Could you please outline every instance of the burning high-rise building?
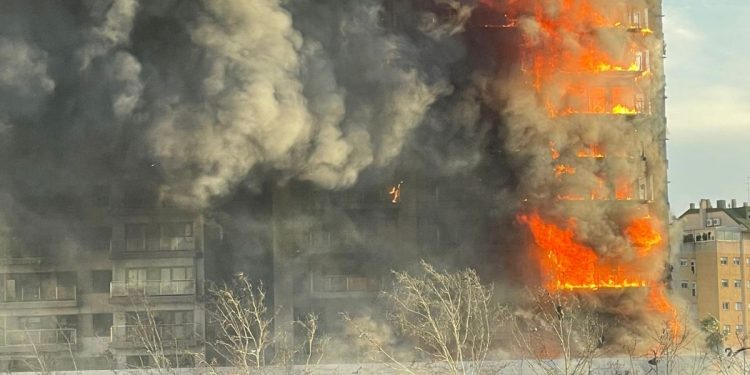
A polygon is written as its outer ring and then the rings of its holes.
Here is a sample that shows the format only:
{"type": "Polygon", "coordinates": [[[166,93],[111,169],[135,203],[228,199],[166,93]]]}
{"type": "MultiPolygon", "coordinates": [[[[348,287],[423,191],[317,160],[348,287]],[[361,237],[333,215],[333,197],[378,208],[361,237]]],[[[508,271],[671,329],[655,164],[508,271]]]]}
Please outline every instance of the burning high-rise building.
{"type": "Polygon", "coordinates": [[[140,310],[128,303],[132,293],[150,294],[165,323],[189,328],[192,336],[211,335],[200,308],[205,280],[216,281],[238,272],[268,284],[279,312],[276,324],[286,330],[301,313],[319,313],[322,332],[340,329],[339,311],[378,312],[377,292],[386,287],[390,270],[411,270],[422,259],[445,269],[471,267],[509,296],[529,285],[599,297],[606,314],[619,315],[633,327],[648,316],[673,317],[661,283],[667,238],[667,219],[663,55],[660,0],[298,0],[38,1],[7,0],[0,3],[0,153],[0,241],[5,297],[1,302],[0,369],[14,369],[33,356],[33,341],[14,345],[7,333],[25,325],[49,336],[56,355],[85,353],[89,369],[142,363],[144,348],[122,340],[140,310]],[[148,210],[123,211],[126,204],[103,198],[102,191],[116,191],[123,180],[143,191],[148,210]],[[38,308],[45,293],[61,292],[50,305],[65,306],[64,317],[38,308]],[[51,250],[49,263],[17,265],[32,255],[34,246],[51,250]],[[88,255],[84,233],[95,233],[98,256],[88,255]],[[20,305],[17,296],[28,288],[41,291],[20,305]],[[76,336],[82,345],[55,345],[76,336]],[[91,210],[92,199],[102,204],[91,210]]]}
{"type": "Polygon", "coordinates": [[[663,54],[664,50],[660,1],[634,0],[608,1],[591,0],[567,1],[488,1],[486,6],[495,7],[505,16],[497,25],[487,25],[517,36],[520,45],[519,74],[513,76],[506,111],[510,128],[507,146],[512,158],[528,167],[519,185],[519,192],[525,202],[518,215],[519,222],[528,227],[533,240],[533,258],[539,269],[541,282],[549,290],[590,291],[619,291],[644,302],[628,308],[626,314],[640,315],[646,311],[657,311],[666,319],[674,319],[675,312],[664,296],[664,267],[667,250],[667,210],[663,54]]]}

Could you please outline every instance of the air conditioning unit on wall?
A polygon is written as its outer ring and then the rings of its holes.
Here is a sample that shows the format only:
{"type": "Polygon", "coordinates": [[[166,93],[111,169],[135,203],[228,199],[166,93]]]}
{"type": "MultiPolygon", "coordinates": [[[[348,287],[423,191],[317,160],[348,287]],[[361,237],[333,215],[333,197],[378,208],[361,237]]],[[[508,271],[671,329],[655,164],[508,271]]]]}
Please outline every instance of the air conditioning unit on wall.
{"type": "Polygon", "coordinates": [[[706,226],[709,227],[713,226],[713,223],[712,218],[711,220],[710,218],[706,220],[706,226]]]}

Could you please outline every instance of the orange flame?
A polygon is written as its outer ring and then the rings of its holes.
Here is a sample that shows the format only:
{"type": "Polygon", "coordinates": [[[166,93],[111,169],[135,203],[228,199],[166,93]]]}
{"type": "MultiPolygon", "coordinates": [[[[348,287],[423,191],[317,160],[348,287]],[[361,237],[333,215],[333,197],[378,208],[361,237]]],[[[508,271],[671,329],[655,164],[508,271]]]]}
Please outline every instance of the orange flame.
{"type": "Polygon", "coordinates": [[[655,224],[649,216],[637,219],[636,219],[627,226],[624,231],[631,243],[636,248],[638,256],[646,256],[652,253],[655,247],[662,242],[662,236],[655,228],[655,224]]]}
{"type": "Polygon", "coordinates": [[[559,152],[555,147],[555,143],[551,141],[549,142],[549,146],[551,154],[552,159],[555,160],[559,158],[560,157],[560,153],[559,152]]]}
{"type": "Polygon", "coordinates": [[[585,158],[604,158],[605,156],[599,145],[591,145],[587,147],[589,148],[579,150],[577,154],[578,157],[585,158]]]}
{"type": "Polygon", "coordinates": [[[574,174],[576,170],[576,168],[575,167],[563,164],[557,164],[554,169],[555,175],[556,177],[560,177],[564,174],[574,174]]]}
{"type": "Polygon", "coordinates": [[[632,183],[625,179],[618,179],[615,189],[615,200],[633,200],[633,188],[632,183]]]}
{"type": "Polygon", "coordinates": [[[648,304],[649,308],[665,316],[667,325],[670,331],[671,336],[673,340],[677,340],[681,334],[682,330],[677,311],[673,306],[667,297],[665,292],[665,288],[663,284],[660,283],[650,286],[648,297],[648,304]]]}
{"type": "Polygon", "coordinates": [[[609,288],[622,288],[643,287],[647,284],[640,276],[620,266],[615,266],[602,261],[593,249],[577,242],[574,238],[574,230],[575,222],[570,220],[566,229],[562,229],[554,224],[546,222],[536,213],[518,216],[521,222],[527,224],[541,252],[539,259],[539,264],[546,278],[546,287],[550,290],[573,290],[582,289],[595,290],[609,288]]]}
{"type": "MultiPolygon", "coordinates": [[[[630,31],[639,31],[644,38],[652,32],[638,20],[645,19],[645,10],[623,5],[596,6],[590,1],[559,1],[555,13],[546,10],[545,1],[509,1],[506,18],[516,20],[532,18],[538,32],[523,34],[522,70],[526,73],[530,83],[536,90],[548,113],[552,117],[575,114],[606,114],[630,115],[639,113],[643,95],[643,90],[640,84],[648,71],[647,54],[642,43],[633,40],[624,44],[621,49],[611,50],[612,46],[605,47],[591,31],[603,28],[626,28],[630,31]],[[617,80],[622,87],[599,87],[603,82],[580,79],[580,73],[598,74],[604,72],[627,74],[628,81],[617,80]],[[637,13],[637,18],[627,19],[637,13]],[[631,74],[638,71],[642,74],[631,74]]],[[[522,23],[513,21],[507,25],[514,27],[522,23]]],[[[493,0],[484,0],[483,3],[493,6],[493,0]]]]}
{"type": "Polygon", "coordinates": [[[618,104],[613,107],[612,112],[614,114],[624,114],[629,115],[636,114],[639,112],[635,109],[629,108],[621,104],[618,104]]]}
{"type": "Polygon", "coordinates": [[[582,196],[573,194],[558,194],[557,197],[558,200],[567,201],[582,201],[586,199],[582,196]]]}

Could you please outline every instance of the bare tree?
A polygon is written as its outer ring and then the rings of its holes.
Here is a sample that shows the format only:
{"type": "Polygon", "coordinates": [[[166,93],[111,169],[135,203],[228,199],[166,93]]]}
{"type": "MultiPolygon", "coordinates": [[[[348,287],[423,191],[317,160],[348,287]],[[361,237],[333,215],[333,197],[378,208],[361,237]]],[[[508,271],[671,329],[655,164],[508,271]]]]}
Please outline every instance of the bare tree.
{"type": "Polygon", "coordinates": [[[135,312],[130,313],[127,324],[123,327],[118,327],[123,331],[118,333],[124,335],[122,338],[144,349],[150,360],[148,364],[144,363],[141,365],[156,370],[160,373],[175,373],[177,368],[193,365],[195,358],[202,354],[190,349],[191,345],[197,343],[198,338],[193,325],[164,324],[159,317],[158,312],[153,310],[147,299],[143,299],[135,312]],[[193,357],[193,363],[180,363],[182,357],[193,357]]]}
{"type": "Polygon", "coordinates": [[[592,360],[601,354],[604,342],[603,336],[606,326],[594,309],[588,307],[580,297],[572,293],[550,292],[543,289],[529,292],[530,306],[524,309],[506,310],[505,317],[510,326],[510,330],[517,348],[522,353],[529,358],[532,369],[537,373],[574,375],[588,373],[592,360]]]}
{"type": "Polygon", "coordinates": [[[77,357],[75,354],[75,334],[71,335],[59,321],[55,321],[58,329],[45,335],[40,331],[30,329],[24,325],[23,333],[25,341],[31,348],[34,356],[33,359],[23,359],[22,361],[28,368],[43,374],[51,373],[53,369],[65,359],[69,359],[73,371],[79,371],[78,366],[77,357]],[[64,342],[68,356],[68,358],[59,354],[55,354],[42,350],[41,346],[53,344],[62,344],[64,342]],[[33,330],[37,332],[37,336],[32,334],[33,330]],[[44,342],[47,340],[51,342],[44,342]]]}
{"type": "Polygon", "coordinates": [[[672,374],[678,371],[677,364],[678,358],[690,343],[695,336],[691,334],[691,330],[682,322],[678,322],[675,318],[670,318],[651,331],[650,338],[652,345],[649,354],[651,358],[647,362],[656,369],[656,373],[672,374]]]}
{"type": "Polygon", "coordinates": [[[317,365],[322,361],[329,338],[321,336],[319,330],[319,318],[317,314],[310,313],[293,323],[304,331],[305,339],[301,352],[304,356],[304,370],[306,373],[310,371],[310,365],[317,365]]]}
{"type": "MultiPolygon", "coordinates": [[[[468,269],[452,273],[438,270],[422,260],[420,273],[415,275],[404,272],[394,272],[394,289],[383,294],[389,303],[390,309],[387,315],[389,321],[399,334],[409,341],[417,351],[428,359],[445,364],[451,374],[479,373],[484,363],[499,320],[500,307],[492,301],[493,289],[482,285],[475,271],[468,269]]],[[[359,337],[380,353],[399,370],[414,373],[395,357],[375,335],[362,329],[347,315],[343,315],[345,319],[359,333],[359,337]]]]}
{"type": "Polygon", "coordinates": [[[478,276],[474,270],[468,269],[456,272],[439,271],[425,262],[421,261],[421,273],[415,276],[405,272],[394,272],[394,290],[384,294],[393,306],[388,317],[400,333],[412,340],[417,350],[425,354],[432,359],[446,364],[453,374],[479,373],[482,368],[499,321],[500,309],[492,300],[493,288],[482,285],[478,276]]]}
{"type": "Polygon", "coordinates": [[[386,365],[398,372],[408,373],[406,374],[417,375],[414,370],[397,356],[395,351],[388,347],[382,338],[371,330],[364,327],[357,319],[353,318],[348,313],[344,312],[341,315],[342,319],[347,325],[351,329],[355,332],[357,338],[365,343],[379,359],[385,359],[386,365]]]}
{"type": "Polygon", "coordinates": [[[266,300],[267,293],[262,283],[254,284],[243,274],[237,274],[230,283],[220,287],[212,286],[209,290],[209,301],[208,314],[216,335],[209,343],[216,353],[232,366],[243,371],[249,371],[266,365],[266,354],[273,342],[272,331],[272,324],[276,316],[276,312],[268,308],[266,300]]]}

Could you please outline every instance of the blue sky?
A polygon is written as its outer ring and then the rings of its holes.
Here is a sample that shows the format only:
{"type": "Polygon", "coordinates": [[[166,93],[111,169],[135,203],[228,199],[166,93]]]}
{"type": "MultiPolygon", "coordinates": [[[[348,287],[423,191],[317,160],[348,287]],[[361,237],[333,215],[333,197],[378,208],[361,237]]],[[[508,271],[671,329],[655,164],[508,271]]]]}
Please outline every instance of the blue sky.
{"type": "Polygon", "coordinates": [[[667,44],[666,57],[669,180],[669,192],[672,213],[678,215],[686,210],[690,202],[696,202],[702,198],[709,198],[714,202],[718,199],[748,201],[748,178],[750,171],[750,77],[750,0],[663,0],[665,38],[667,44]]]}

